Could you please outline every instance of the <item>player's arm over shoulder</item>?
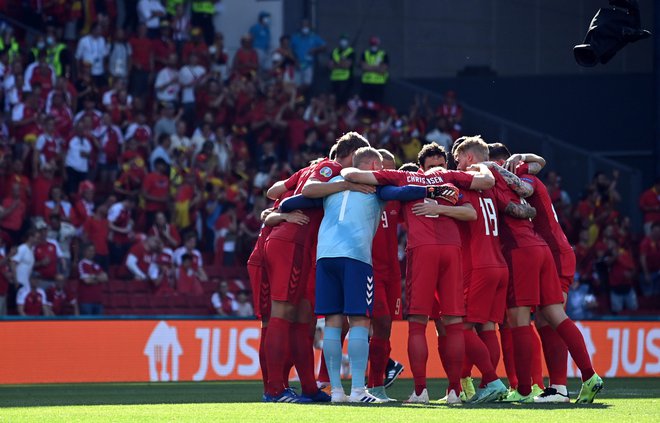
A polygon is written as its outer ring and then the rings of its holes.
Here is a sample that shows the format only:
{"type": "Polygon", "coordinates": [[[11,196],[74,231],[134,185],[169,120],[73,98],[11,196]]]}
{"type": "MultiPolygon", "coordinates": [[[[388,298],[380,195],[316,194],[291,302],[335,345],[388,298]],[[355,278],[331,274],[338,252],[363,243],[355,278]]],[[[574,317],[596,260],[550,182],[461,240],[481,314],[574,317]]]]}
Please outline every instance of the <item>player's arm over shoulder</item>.
{"type": "Polygon", "coordinates": [[[495,179],[490,169],[486,166],[482,164],[476,164],[469,167],[466,173],[473,176],[469,189],[474,190],[484,190],[492,188],[495,184],[495,179]]]}

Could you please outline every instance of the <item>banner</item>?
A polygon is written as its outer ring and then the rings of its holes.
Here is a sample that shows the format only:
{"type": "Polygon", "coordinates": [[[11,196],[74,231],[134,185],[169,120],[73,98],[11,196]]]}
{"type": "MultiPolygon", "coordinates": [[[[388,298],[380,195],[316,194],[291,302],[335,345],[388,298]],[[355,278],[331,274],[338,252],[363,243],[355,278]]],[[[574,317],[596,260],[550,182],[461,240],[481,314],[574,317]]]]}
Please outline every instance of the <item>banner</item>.
{"type": "MultiPolygon", "coordinates": [[[[258,321],[199,320],[71,321],[32,321],[0,321],[0,384],[35,383],[180,381],[229,380],[260,380],[258,348],[261,331],[258,321]]],[[[578,322],[578,326],[583,334],[596,371],[604,377],[637,377],[660,376],[660,322],[578,322]]],[[[407,357],[407,323],[395,322],[392,332],[392,358],[403,363],[406,368],[401,377],[412,377],[407,357]]],[[[428,378],[445,377],[437,353],[437,342],[433,326],[429,325],[427,335],[429,349],[428,378]]],[[[569,376],[578,376],[578,371],[569,358],[569,376]]],[[[315,352],[317,370],[320,358],[318,348],[315,352]]],[[[505,376],[501,363],[497,374],[505,376]]],[[[473,376],[478,376],[478,370],[473,370],[473,376]]]]}

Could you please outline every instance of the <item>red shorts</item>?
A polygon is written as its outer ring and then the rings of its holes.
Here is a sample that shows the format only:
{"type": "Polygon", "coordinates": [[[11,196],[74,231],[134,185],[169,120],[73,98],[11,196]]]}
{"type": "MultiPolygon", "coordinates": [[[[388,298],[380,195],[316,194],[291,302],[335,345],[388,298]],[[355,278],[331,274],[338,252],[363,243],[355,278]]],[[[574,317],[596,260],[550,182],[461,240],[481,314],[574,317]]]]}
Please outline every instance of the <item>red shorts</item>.
{"type": "Polygon", "coordinates": [[[298,244],[277,239],[268,239],[265,244],[264,253],[264,265],[270,286],[272,300],[289,302],[293,304],[297,304],[307,295],[307,284],[309,268],[308,260],[305,260],[303,246],[298,244]]]}
{"type": "Polygon", "coordinates": [[[461,316],[465,315],[463,291],[461,248],[453,245],[423,245],[407,251],[406,304],[408,315],[422,315],[437,318],[437,314],[452,316],[461,316]],[[434,311],[434,303],[437,299],[438,309],[434,311]]]}
{"type": "Polygon", "coordinates": [[[403,312],[402,308],[401,287],[401,280],[399,268],[399,263],[392,263],[397,267],[388,269],[374,268],[375,291],[374,294],[373,318],[390,316],[392,320],[401,320],[403,312]]]}
{"type": "Polygon", "coordinates": [[[268,321],[270,317],[271,305],[270,290],[270,286],[264,266],[260,265],[256,265],[248,263],[247,268],[250,280],[252,291],[254,312],[257,318],[263,321],[268,321]]]}
{"type": "Polygon", "coordinates": [[[553,252],[553,257],[556,265],[557,271],[561,285],[561,288],[564,293],[568,293],[571,285],[573,282],[576,269],[576,259],[574,251],[569,249],[557,252],[553,252]]]}
{"type": "Polygon", "coordinates": [[[559,304],[563,304],[563,296],[560,283],[552,253],[547,246],[535,246],[513,249],[505,255],[509,265],[510,275],[507,296],[507,304],[509,308],[514,307],[559,304]]]}
{"type": "Polygon", "coordinates": [[[470,323],[485,323],[490,322],[503,323],[506,309],[507,288],[509,279],[509,274],[508,267],[497,267],[493,268],[479,268],[473,269],[467,273],[464,278],[465,283],[464,292],[466,307],[466,321],[470,323]]]}

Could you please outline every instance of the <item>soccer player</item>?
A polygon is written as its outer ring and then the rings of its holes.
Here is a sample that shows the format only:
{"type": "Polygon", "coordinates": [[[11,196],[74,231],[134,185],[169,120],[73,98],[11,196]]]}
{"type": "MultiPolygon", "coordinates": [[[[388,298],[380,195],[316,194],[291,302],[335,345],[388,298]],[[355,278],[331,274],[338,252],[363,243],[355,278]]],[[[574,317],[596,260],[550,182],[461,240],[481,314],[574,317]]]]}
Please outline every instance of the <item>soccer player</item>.
{"type": "MultiPolygon", "coordinates": [[[[374,280],[376,285],[372,320],[372,334],[369,347],[369,372],[367,385],[370,393],[378,398],[389,401],[393,400],[385,393],[384,378],[388,362],[392,361],[395,368],[391,370],[390,385],[403,370],[403,366],[389,358],[391,349],[390,338],[393,320],[402,320],[401,275],[398,256],[398,224],[401,218],[401,203],[397,201],[387,201],[381,215],[381,220],[375,235],[372,248],[374,280]]],[[[395,169],[395,158],[393,154],[384,149],[377,150],[383,158],[383,169],[395,169]]]]}
{"type": "MultiPolygon", "coordinates": [[[[576,265],[575,254],[560,225],[549,194],[544,184],[531,174],[537,173],[532,167],[539,164],[544,165],[545,161],[541,157],[529,154],[516,154],[508,158],[504,166],[522,176],[534,188],[534,192],[527,200],[531,206],[535,207],[537,214],[533,221],[535,230],[547,243],[552,253],[560,282],[565,306],[570,285],[572,284],[576,265]]],[[[570,402],[567,387],[567,364],[568,348],[566,344],[541,313],[536,313],[536,325],[541,338],[544,354],[550,377],[550,386],[540,395],[534,397],[534,402],[544,403],[549,402],[570,402]]]]}
{"type": "MultiPolygon", "coordinates": [[[[461,391],[460,376],[464,352],[464,339],[462,317],[465,313],[463,299],[461,257],[461,242],[456,220],[476,220],[476,211],[468,204],[460,203],[455,207],[429,200],[407,202],[404,207],[408,231],[406,293],[409,327],[408,352],[416,388],[407,402],[428,403],[429,399],[426,383],[426,363],[428,355],[425,332],[429,317],[436,317],[437,312],[442,313],[442,321],[447,339],[447,350],[444,358],[449,380],[448,403],[460,403],[459,395],[461,391]],[[433,310],[436,296],[439,302],[439,310],[433,310]]],[[[494,183],[493,177],[485,166],[476,166],[478,173],[438,170],[432,170],[424,174],[391,170],[371,172],[352,170],[347,171],[342,175],[349,181],[377,185],[436,185],[450,182],[460,189],[489,189],[494,183]]]]}
{"type": "MultiPolygon", "coordinates": [[[[508,296],[508,321],[512,328],[517,377],[519,381],[517,390],[510,393],[506,400],[520,402],[534,402],[534,398],[531,394],[531,357],[529,353],[532,333],[530,322],[531,306],[538,306],[537,310],[564,342],[581,372],[583,383],[577,401],[579,403],[591,403],[596,395],[603,387],[603,380],[595,373],[582,336],[579,330],[566,314],[563,307],[564,298],[554,259],[548,245],[534,230],[534,224],[529,219],[517,218],[505,214],[502,230],[502,238],[506,256],[509,261],[511,274],[508,296]]],[[[523,200],[515,194],[513,190],[497,190],[498,207],[510,208],[510,204],[522,204],[523,200]]],[[[503,144],[490,145],[490,159],[502,165],[511,155],[503,144]]],[[[531,197],[534,192],[534,185],[542,184],[532,175],[523,175],[522,179],[531,192],[525,197],[531,197]]],[[[499,166],[494,166],[496,178],[500,175],[512,183],[514,175],[499,166]]],[[[542,209],[546,206],[535,199],[536,204],[542,209]]],[[[540,212],[550,215],[551,207],[540,212]]]]}
{"type": "MultiPolygon", "coordinates": [[[[506,305],[506,293],[509,274],[507,264],[502,254],[499,236],[498,215],[492,190],[474,191],[466,190],[461,193],[477,212],[477,220],[459,223],[461,233],[466,311],[465,324],[466,361],[468,370],[474,362],[482,374],[481,385],[485,387],[478,391],[473,398],[468,398],[472,402],[490,402],[498,399],[506,392],[506,388],[497,376],[495,370],[499,361],[500,348],[495,331],[495,323],[503,324],[506,305]],[[478,327],[479,335],[474,330],[478,327]]],[[[488,146],[479,136],[459,138],[455,144],[453,154],[458,170],[466,170],[469,166],[487,161],[489,152],[488,146]]],[[[466,381],[462,380],[462,388],[467,392],[466,385],[473,389],[470,380],[466,381]]]]}
{"type": "MultiPolygon", "coordinates": [[[[346,402],[381,403],[385,401],[371,395],[366,389],[364,383],[369,347],[368,339],[371,315],[373,310],[374,280],[372,265],[372,242],[381,217],[383,202],[374,194],[365,194],[357,192],[343,191],[324,197],[324,215],[318,234],[316,279],[316,315],[325,315],[326,324],[324,332],[323,349],[332,389],[332,402],[346,402]],[[350,396],[346,397],[340,378],[342,353],[341,340],[342,324],[346,316],[350,326],[348,338],[348,353],[351,365],[352,387],[350,396]]],[[[364,170],[382,170],[382,157],[378,151],[370,147],[364,147],[357,150],[352,158],[354,167],[364,170]]],[[[331,179],[330,183],[344,180],[340,175],[331,179]]]]}
{"type": "MultiPolygon", "coordinates": [[[[268,379],[266,400],[275,402],[330,401],[330,396],[318,390],[314,376],[313,359],[312,312],[316,242],[323,211],[311,209],[304,212],[309,218],[309,224],[302,226],[293,223],[284,222],[274,227],[265,243],[265,265],[271,288],[271,316],[265,342],[268,379]],[[290,349],[303,389],[303,397],[297,397],[285,389],[283,379],[285,361],[290,349]]],[[[276,183],[268,192],[269,198],[277,198],[283,191],[292,190],[296,193],[319,198],[345,190],[359,190],[365,193],[374,193],[374,188],[341,181],[326,183],[339,173],[343,165],[351,165],[353,153],[359,148],[369,146],[368,140],[356,133],[350,132],[341,137],[336,144],[336,160],[325,159],[298,172],[283,183],[276,183]]]]}

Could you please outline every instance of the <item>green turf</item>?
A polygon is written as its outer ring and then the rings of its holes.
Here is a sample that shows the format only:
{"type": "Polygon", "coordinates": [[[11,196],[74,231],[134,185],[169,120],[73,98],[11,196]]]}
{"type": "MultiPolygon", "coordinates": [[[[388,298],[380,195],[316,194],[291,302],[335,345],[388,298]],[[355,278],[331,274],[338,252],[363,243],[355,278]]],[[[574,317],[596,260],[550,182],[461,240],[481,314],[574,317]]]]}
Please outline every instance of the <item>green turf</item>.
{"type": "MultiPolygon", "coordinates": [[[[608,379],[604,390],[593,405],[563,404],[559,405],[499,404],[449,406],[438,404],[425,406],[403,405],[399,403],[384,405],[313,405],[261,404],[261,384],[256,382],[217,382],[197,383],[22,385],[0,386],[0,422],[49,422],[110,421],[141,422],[146,421],[239,422],[341,422],[348,421],[383,422],[456,421],[467,423],[486,421],[493,423],[498,421],[591,422],[618,421],[660,422],[660,379],[608,379]]],[[[410,380],[397,381],[388,392],[392,398],[405,399],[413,388],[410,380]]],[[[445,380],[433,380],[428,384],[431,396],[437,398],[447,385],[445,380]]],[[[576,397],[579,382],[571,379],[569,386],[572,398],[576,397]]]]}

